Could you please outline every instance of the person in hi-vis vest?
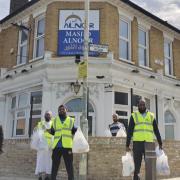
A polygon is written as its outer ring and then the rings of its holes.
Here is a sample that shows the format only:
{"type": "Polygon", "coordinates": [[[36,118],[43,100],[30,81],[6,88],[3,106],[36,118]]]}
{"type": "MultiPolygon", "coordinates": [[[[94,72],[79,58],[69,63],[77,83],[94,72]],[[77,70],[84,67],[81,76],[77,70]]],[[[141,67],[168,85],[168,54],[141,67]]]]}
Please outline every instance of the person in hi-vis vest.
{"type": "Polygon", "coordinates": [[[43,176],[45,176],[45,180],[50,180],[52,164],[52,157],[51,159],[52,154],[53,136],[53,135],[49,133],[50,130],[53,122],[52,113],[51,111],[46,111],[44,116],[44,120],[41,120],[35,128],[34,130],[36,131],[43,132],[42,137],[44,138],[40,138],[39,141],[39,146],[37,150],[37,157],[35,174],[39,176],[38,180],[43,180],[43,176]]]}
{"type": "Polygon", "coordinates": [[[74,124],[74,118],[72,118],[66,114],[67,110],[65,106],[64,105],[60,105],[58,109],[58,114],[55,118],[52,125],[51,132],[54,136],[53,150],[52,159],[52,165],[51,180],[56,180],[56,178],[62,155],[64,160],[68,176],[68,180],[74,180],[73,164],[73,160],[72,147],[73,136],[77,130],[77,129],[74,124]]]}
{"type": "Polygon", "coordinates": [[[138,104],[138,111],[133,112],[130,118],[128,130],[127,135],[126,147],[126,151],[130,151],[131,150],[129,146],[130,146],[131,138],[133,139],[133,154],[135,167],[134,176],[133,180],[139,180],[140,178],[138,174],[139,174],[142,160],[143,155],[145,155],[145,143],[149,143],[154,142],[154,133],[156,137],[159,145],[159,148],[162,149],[162,142],[158,127],[156,121],[154,117],[154,114],[146,110],[146,107],[145,100],[141,99],[138,104]]]}

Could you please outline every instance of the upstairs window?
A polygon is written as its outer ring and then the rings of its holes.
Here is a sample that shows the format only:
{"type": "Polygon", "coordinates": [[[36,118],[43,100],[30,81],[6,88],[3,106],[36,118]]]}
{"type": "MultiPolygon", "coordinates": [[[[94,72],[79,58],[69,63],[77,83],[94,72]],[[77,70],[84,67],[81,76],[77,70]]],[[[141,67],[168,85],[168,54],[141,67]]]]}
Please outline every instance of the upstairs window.
{"type": "Polygon", "coordinates": [[[148,53],[149,52],[148,47],[148,31],[147,31],[143,29],[139,28],[138,33],[138,51],[139,65],[142,66],[147,66],[148,68],[149,64],[148,53]]]}
{"type": "Polygon", "coordinates": [[[165,74],[168,75],[173,75],[173,66],[172,51],[172,42],[169,40],[165,39],[164,44],[164,56],[165,60],[164,58],[165,64],[164,62],[165,66],[165,74]]]}
{"type": "Polygon", "coordinates": [[[19,31],[19,41],[18,50],[17,61],[17,65],[24,64],[28,63],[27,62],[27,57],[28,49],[27,51],[28,47],[28,31],[25,29],[23,29],[19,31]]]}
{"type": "Polygon", "coordinates": [[[34,54],[34,58],[39,58],[44,56],[44,45],[45,29],[45,18],[41,16],[42,17],[40,17],[36,20],[35,39],[35,43],[34,54]]]}
{"type": "Polygon", "coordinates": [[[131,58],[129,57],[131,56],[130,53],[130,22],[129,22],[125,20],[121,19],[119,25],[119,32],[120,30],[119,34],[120,38],[119,36],[119,50],[120,58],[121,60],[125,60],[130,61],[131,58]]]}

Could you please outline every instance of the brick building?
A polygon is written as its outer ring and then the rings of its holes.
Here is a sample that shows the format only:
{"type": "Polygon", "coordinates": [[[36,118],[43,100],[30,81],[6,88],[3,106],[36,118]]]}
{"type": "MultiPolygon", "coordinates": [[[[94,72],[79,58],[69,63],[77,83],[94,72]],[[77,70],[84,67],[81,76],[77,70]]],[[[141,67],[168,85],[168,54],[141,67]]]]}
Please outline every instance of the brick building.
{"type": "MultiPolygon", "coordinates": [[[[123,0],[93,0],[90,4],[90,43],[105,44],[109,45],[109,52],[106,54],[91,53],[89,59],[88,77],[89,87],[89,135],[96,136],[103,136],[106,128],[111,121],[113,112],[117,112],[126,123],[131,115],[132,110],[137,108],[137,102],[140,97],[144,97],[147,101],[148,109],[155,113],[163,139],[171,139],[180,140],[180,133],[178,129],[180,126],[180,55],[180,30],[176,28],[129,1],[123,0]]],[[[3,126],[5,134],[5,138],[27,138],[31,133],[33,128],[39,119],[43,117],[45,110],[50,109],[56,114],[58,105],[63,103],[68,106],[70,115],[76,117],[76,122],[79,126],[82,109],[82,86],[79,91],[75,94],[73,86],[77,79],[81,85],[81,79],[78,80],[78,65],[75,61],[82,53],[83,31],[83,17],[84,1],[66,0],[33,0],[25,3],[18,8],[16,3],[14,11],[11,3],[11,14],[0,21],[0,122],[3,126]]]]}

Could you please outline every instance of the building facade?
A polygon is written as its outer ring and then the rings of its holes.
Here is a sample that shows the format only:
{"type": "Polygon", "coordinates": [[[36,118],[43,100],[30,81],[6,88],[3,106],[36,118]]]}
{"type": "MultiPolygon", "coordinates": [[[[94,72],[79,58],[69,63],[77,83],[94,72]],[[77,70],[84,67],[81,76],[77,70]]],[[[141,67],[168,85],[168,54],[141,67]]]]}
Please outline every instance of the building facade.
{"type": "MultiPolygon", "coordinates": [[[[89,116],[88,120],[90,136],[104,136],[104,132],[112,120],[112,113],[115,112],[127,123],[132,111],[137,109],[137,102],[140,97],[146,98],[147,108],[155,114],[163,139],[171,139],[180,140],[180,133],[178,130],[180,123],[180,31],[166,22],[153,15],[131,2],[123,0],[93,0],[90,4],[90,43],[99,44],[105,44],[109,46],[109,52],[105,54],[101,53],[90,52],[88,63],[89,107],[89,116]]],[[[35,125],[43,116],[44,112],[48,109],[52,110],[55,116],[59,104],[66,104],[69,110],[69,115],[74,116],[76,120],[76,124],[80,126],[80,118],[82,114],[82,79],[78,79],[78,65],[76,62],[83,59],[82,55],[84,18],[84,1],[68,0],[32,0],[21,7],[0,21],[0,123],[4,127],[5,138],[26,138],[30,136],[35,125]],[[75,83],[78,80],[81,89],[77,92],[74,91],[75,83]]]]}

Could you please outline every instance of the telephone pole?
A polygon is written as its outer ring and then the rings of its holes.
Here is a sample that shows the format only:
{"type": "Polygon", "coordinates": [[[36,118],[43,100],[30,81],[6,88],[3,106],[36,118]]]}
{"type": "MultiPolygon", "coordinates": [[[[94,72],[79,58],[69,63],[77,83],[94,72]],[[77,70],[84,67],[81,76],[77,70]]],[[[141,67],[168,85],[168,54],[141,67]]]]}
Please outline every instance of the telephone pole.
{"type": "MultiPolygon", "coordinates": [[[[83,77],[83,95],[82,100],[83,104],[82,109],[81,124],[81,128],[84,135],[87,141],[88,139],[88,122],[87,118],[88,111],[87,106],[88,108],[88,100],[87,96],[88,90],[88,62],[89,44],[89,0],[85,0],[85,10],[84,27],[84,56],[83,60],[86,65],[86,69],[85,70],[87,75],[83,77]]],[[[83,153],[80,158],[79,171],[79,179],[82,180],[86,180],[87,178],[87,153],[83,153]]]]}

